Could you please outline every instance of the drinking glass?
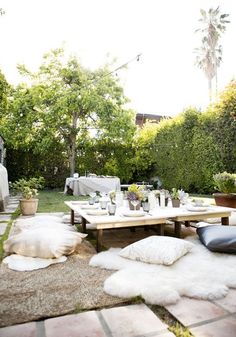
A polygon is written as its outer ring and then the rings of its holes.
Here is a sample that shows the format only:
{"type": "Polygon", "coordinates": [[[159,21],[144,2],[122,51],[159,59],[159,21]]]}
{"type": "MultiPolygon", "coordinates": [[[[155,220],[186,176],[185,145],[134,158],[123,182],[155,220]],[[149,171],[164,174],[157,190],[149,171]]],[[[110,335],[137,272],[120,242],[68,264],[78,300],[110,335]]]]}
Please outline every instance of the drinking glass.
{"type": "Polygon", "coordinates": [[[115,215],[116,209],[116,204],[108,204],[108,211],[109,215],[115,215]]]}
{"type": "Polygon", "coordinates": [[[134,207],[135,212],[136,210],[136,208],[139,203],[139,200],[132,200],[131,203],[134,207]]]}

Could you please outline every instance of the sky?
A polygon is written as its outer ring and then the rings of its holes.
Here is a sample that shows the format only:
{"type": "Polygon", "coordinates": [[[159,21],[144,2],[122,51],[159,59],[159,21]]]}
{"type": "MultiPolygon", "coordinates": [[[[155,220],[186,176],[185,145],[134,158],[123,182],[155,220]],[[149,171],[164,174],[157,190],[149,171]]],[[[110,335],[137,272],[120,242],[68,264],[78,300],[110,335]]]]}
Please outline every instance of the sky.
{"type": "Polygon", "coordinates": [[[220,12],[230,14],[229,20],[231,21],[222,37],[221,42],[223,49],[223,61],[218,72],[218,85],[219,91],[224,89],[231,79],[236,78],[236,51],[235,44],[236,22],[236,0],[92,0],[0,0],[0,8],[5,9],[5,15],[0,17],[0,68],[10,84],[15,85],[24,80],[18,75],[17,64],[24,64],[31,70],[35,71],[42,62],[43,55],[53,49],[64,46],[68,54],[76,55],[80,60],[83,66],[95,69],[116,58],[111,70],[129,61],[128,67],[117,72],[126,95],[130,100],[129,106],[137,112],[172,116],[176,115],[189,106],[194,106],[203,110],[209,104],[208,97],[207,80],[201,70],[194,65],[195,56],[194,49],[200,45],[200,36],[194,32],[199,27],[200,9],[206,9],[220,7],[220,12]],[[139,61],[135,60],[138,54],[142,54],[139,61]]]}

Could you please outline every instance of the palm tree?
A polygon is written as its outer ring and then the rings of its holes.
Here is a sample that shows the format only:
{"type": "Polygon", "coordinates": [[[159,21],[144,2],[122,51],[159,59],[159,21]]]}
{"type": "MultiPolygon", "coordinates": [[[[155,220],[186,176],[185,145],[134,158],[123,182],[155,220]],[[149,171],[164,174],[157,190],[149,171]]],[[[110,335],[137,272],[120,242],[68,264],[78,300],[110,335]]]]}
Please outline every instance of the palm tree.
{"type": "Polygon", "coordinates": [[[211,102],[212,94],[212,81],[215,76],[216,78],[216,89],[217,87],[217,68],[219,67],[222,60],[222,47],[219,43],[219,39],[226,29],[226,24],[230,22],[226,19],[230,14],[220,14],[219,6],[216,9],[210,8],[208,12],[202,9],[200,10],[201,16],[199,20],[202,27],[195,31],[201,33],[202,37],[201,41],[202,43],[201,47],[194,50],[198,54],[196,57],[196,65],[201,69],[202,69],[206,76],[208,81],[209,97],[211,102]]]}

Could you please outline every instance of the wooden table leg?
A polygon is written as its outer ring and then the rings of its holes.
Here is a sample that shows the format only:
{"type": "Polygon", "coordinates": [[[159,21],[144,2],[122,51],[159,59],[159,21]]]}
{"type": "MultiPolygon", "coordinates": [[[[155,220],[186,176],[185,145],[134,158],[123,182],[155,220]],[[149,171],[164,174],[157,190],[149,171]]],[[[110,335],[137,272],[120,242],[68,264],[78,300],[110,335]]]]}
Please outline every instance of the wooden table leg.
{"type": "Polygon", "coordinates": [[[221,220],[222,225],[229,225],[229,217],[222,217],[221,220]]]}
{"type": "Polygon", "coordinates": [[[85,233],[86,233],[86,219],[82,217],[81,228],[82,226],[82,232],[85,233]]]}
{"type": "Polygon", "coordinates": [[[175,221],[175,230],[174,228],[175,232],[175,236],[178,238],[182,237],[181,236],[181,222],[177,221],[175,221]]]}
{"type": "Polygon", "coordinates": [[[97,252],[100,252],[101,251],[102,243],[103,229],[98,229],[97,232],[97,241],[96,248],[97,252]]]}
{"type": "Polygon", "coordinates": [[[164,236],[164,228],[165,224],[158,224],[157,227],[158,225],[157,230],[158,235],[163,236],[164,236]]]}
{"type": "Polygon", "coordinates": [[[74,210],[71,209],[71,225],[74,226],[74,210]]]}

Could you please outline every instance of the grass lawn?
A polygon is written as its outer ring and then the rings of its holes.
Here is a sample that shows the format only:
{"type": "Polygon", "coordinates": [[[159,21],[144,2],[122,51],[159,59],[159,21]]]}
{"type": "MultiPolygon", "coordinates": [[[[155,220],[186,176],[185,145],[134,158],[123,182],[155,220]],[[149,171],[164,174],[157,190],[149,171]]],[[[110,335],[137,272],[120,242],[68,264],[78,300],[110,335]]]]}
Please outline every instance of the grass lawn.
{"type": "MultiPolygon", "coordinates": [[[[38,212],[44,213],[49,212],[68,212],[70,211],[68,207],[64,204],[64,201],[79,200],[85,200],[89,198],[85,196],[76,196],[68,195],[64,194],[62,190],[42,190],[44,191],[39,191],[39,193],[38,197],[39,201],[38,212]]],[[[205,201],[206,203],[211,204],[215,204],[214,199],[211,195],[199,195],[193,194],[195,195],[190,195],[190,199],[201,199],[205,201]]]]}
{"type": "Polygon", "coordinates": [[[88,198],[84,196],[77,196],[67,195],[62,192],[64,191],[58,190],[42,190],[44,191],[39,191],[39,195],[37,197],[39,200],[39,204],[37,212],[45,213],[46,212],[68,212],[70,211],[68,207],[64,204],[64,201],[79,200],[85,200],[88,198]]]}

